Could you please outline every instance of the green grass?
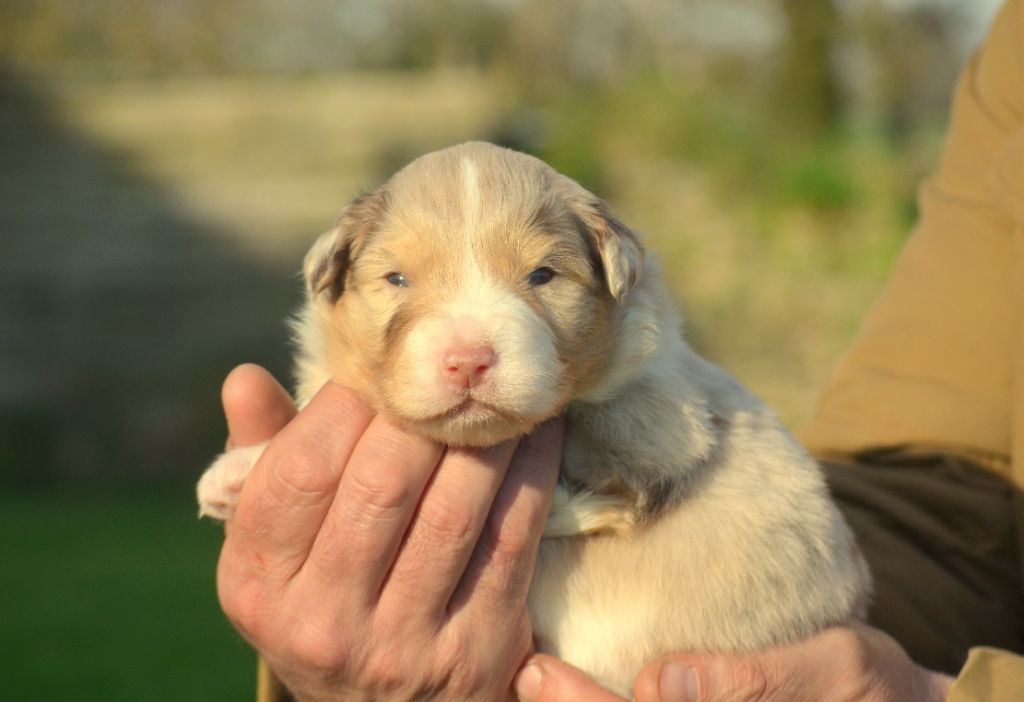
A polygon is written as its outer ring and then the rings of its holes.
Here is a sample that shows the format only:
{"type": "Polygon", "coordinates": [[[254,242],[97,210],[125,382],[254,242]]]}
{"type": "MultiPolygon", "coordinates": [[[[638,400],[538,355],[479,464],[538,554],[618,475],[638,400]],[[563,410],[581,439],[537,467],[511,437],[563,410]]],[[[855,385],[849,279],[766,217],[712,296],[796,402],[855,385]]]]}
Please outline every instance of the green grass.
{"type": "Polygon", "coordinates": [[[0,497],[0,623],[0,662],[6,699],[86,702],[90,700],[147,702],[216,700],[222,702],[254,699],[255,655],[227,623],[215,599],[214,573],[222,532],[216,525],[197,521],[190,489],[183,487],[179,493],[99,492],[46,494],[7,494],[0,497]]]}

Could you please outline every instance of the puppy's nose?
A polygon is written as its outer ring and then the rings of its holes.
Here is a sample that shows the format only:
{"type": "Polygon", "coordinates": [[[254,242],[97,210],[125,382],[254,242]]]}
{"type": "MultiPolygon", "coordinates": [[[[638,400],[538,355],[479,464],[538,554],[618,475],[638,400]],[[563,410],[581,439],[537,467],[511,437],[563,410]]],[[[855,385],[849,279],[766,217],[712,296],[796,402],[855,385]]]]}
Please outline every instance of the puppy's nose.
{"type": "Polygon", "coordinates": [[[483,379],[486,373],[495,364],[496,354],[489,344],[469,347],[455,347],[447,349],[443,354],[441,359],[443,376],[450,382],[462,388],[469,388],[478,385],[483,379]]]}

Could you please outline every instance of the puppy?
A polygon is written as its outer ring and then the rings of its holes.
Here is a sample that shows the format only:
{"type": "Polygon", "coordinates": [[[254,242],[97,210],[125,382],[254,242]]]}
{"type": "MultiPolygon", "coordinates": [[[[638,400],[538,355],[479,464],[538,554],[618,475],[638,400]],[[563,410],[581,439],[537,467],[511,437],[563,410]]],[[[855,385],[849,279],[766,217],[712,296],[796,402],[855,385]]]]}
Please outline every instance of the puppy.
{"type": "MultiPolygon", "coordinates": [[[[484,446],[527,433],[541,421],[565,413],[568,422],[560,482],[541,547],[528,602],[538,647],[585,670],[610,688],[627,695],[640,668],[656,657],[674,651],[744,652],[799,639],[864,614],[870,578],[850,531],[829,499],[819,468],[769,410],[725,372],[696,355],[681,338],[677,313],[635,234],[612,215],[601,200],[536,158],[484,143],[468,143],[419,157],[376,191],[356,199],[309,251],[304,264],[308,298],[296,321],[298,402],[303,405],[331,377],[356,389],[374,408],[446,445],[484,446]]],[[[227,452],[205,473],[197,487],[202,514],[230,519],[239,487],[263,447],[227,452]]]]}

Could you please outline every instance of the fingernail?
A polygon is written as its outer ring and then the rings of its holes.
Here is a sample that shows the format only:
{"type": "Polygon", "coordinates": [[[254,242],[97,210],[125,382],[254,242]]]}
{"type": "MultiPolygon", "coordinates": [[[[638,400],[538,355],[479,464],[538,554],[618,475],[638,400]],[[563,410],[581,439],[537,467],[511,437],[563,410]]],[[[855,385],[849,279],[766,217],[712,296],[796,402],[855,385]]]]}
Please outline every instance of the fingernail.
{"type": "Polygon", "coordinates": [[[543,675],[543,671],[539,665],[535,663],[530,663],[518,673],[515,682],[515,691],[520,702],[531,702],[539,698],[541,690],[543,675]]]}
{"type": "Polygon", "coordinates": [[[676,661],[667,661],[663,666],[659,675],[659,693],[661,702],[699,702],[699,685],[697,676],[694,670],[676,661]]]}

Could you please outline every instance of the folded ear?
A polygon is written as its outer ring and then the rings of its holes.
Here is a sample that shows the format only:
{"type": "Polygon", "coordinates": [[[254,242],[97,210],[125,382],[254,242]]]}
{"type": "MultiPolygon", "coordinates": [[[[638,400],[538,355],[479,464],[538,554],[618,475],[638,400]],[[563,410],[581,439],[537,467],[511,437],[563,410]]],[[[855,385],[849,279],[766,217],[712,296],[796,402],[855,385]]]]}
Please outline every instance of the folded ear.
{"type": "Polygon", "coordinates": [[[384,189],[380,189],[372,193],[362,195],[349,204],[339,217],[334,227],[320,236],[304,258],[303,270],[310,298],[326,293],[333,304],[344,292],[347,272],[350,264],[374,229],[384,209],[386,198],[384,189]]]}
{"type": "Polygon", "coordinates": [[[608,288],[615,300],[622,301],[641,278],[644,266],[644,249],[635,233],[613,215],[605,202],[568,177],[560,176],[560,181],[557,187],[580,224],[580,228],[600,260],[608,288]]]}

